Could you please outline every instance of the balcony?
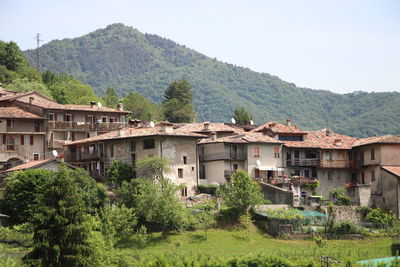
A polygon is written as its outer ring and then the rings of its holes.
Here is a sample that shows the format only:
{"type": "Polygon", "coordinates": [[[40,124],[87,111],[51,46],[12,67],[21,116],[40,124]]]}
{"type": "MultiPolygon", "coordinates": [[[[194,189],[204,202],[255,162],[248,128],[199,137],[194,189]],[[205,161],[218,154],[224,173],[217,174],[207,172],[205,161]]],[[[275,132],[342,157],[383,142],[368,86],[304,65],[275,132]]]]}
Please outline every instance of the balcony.
{"type": "Polygon", "coordinates": [[[219,152],[221,153],[203,154],[199,154],[199,160],[204,162],[205,161],[227,160],[246,160],[247,158],[247,154],[245,153],[237,153],[223,152],[219,152]]]}
{"type": "Polygon", "coordinates": [[[293,159],[289,159],[286,161],[287,165],[287,167],[294,167],[298,166],[305,167],[310,167],[329,168],[340,168],[344,169],[349,168],[355,168],[359,165],[359,161],[355,160],[323,160],[316,158],[295,158],[293,159]]]}
{"type": "Polygon", "coordinates": [[[225,170],[224,173],[224,177],[226,178],[230,178],[235,172],[235,170],[225,170]]]}
{"type": "Polygon", "coordinates": [[[126,122],[113,122],[95,123],[77,122],[55,121],[50,121],[45,124],[47,125],[46,126],[47,130],[66,130],[87,131],[112,131],[117,130],[123,128],[127,125],[126,122]]]}
{"type": "Polygon", "coordinates": [[[359,166],[359,161],[355,160],[321,160],[320,163],[319,167],[322,168],[355,168],[359,166]]]}
{"type": "Polygon", "coordinates": [[[292,177],[278,177],[269,179],[269,183],[274,185],[279,184],[286,184],[305,185],[316,184],[318,183],[318,179],[317,178],[298,176],[294,176],[292,177]]]}
{"type": "Polygon", "coordinates": [[[316,158],[294,158],[292,159],[287,159],[286,162],[288,167],[301,166],[317,167],[320,163],[320,159],[316,158]]]}
{"type": "Polygon", "coordinates": [[[104,157],[104,154],[97,151],[93,151],[92,153],[88,152],[84,152],[68,153],[70,154],[66,157],[66,161],[71,162],[75,162],[91,160],[97,160],[104,157]]]}

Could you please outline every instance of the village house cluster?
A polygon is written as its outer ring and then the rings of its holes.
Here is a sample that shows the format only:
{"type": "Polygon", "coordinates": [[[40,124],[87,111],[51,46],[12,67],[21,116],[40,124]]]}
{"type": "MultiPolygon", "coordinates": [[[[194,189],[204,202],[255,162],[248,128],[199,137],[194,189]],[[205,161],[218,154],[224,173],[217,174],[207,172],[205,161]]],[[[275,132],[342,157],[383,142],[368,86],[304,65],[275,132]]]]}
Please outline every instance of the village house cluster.
{"type": "Polygon", "coordinates": [[[310,199],[320,197],[328,199],[330,190],[335,187],[346,187],[354,205],[381,207],[392,211],[399,219],[400,211],[400,137],[391,135],[358,138],[342,135],[326,129],[315,131],[305,131],[292,124],[290,118],[284,123],[268,122],[259,126],[244,126],[211,122],[182,124],[175,124],[167,122],[151,123],[127,123],[124,117],[130,113],[123,110],[122,103],[114,108],[107,108],[93,102],[88,105],[62,105],[36,92],[18,93],[0,89],[0,165],[4,173],[16,170],[42,167],[47,164],[54,166],[56,159],[62,159],[72,167],[84,168],[95,180],[104,181],[108,169],[115,159],[135,166],[137,160],[150,156],[162,156],[169,160],[170,167],[165,176],[182,187],[181,193],[182,197],[194,196],[200,184],[220,184],[229,182],[232,175],[238,169],[244,170],[260,183],[265,194],[265,198],[277,203],[296,205],[305,205],[310,199]]]}

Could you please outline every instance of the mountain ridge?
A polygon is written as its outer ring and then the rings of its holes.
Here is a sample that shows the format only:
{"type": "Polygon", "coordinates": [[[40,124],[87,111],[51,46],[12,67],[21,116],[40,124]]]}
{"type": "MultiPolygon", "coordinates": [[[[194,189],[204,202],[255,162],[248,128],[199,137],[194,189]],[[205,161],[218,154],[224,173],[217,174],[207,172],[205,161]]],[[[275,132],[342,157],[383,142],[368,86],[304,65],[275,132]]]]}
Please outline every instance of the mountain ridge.
{"type": "MultiPolygon", "coordinates": [[[[192,84],[194,100],[199,120],[228,121],[236,107],[244,107],[250,111],[258,123],[271,120],[284,121],[286,117],[291,117],[298,126],[310,130],[329,128],[341,133],[357,136],[366,136],[376,134],[400,134],[400,123],[397,118],[400,117],[400,94],[396,92],[376,93],[356,92],[344,94],[339,94],[326,90],[297,87],[294,83],[286,82],[276,76],[266,73],[255,72],[248,68],[221,62],[171,40],[153,34],[143,33],[131,27],[118,23],[76,38],[67,38],[60,40],[54,40],[42,46],[40,50],[43,69],[67,73],[95,88],[96,93],[102,94],[108,86],[115,87],[120,96],[124,96],[130,92],[135,91],[158,103],[162,100],[164,89],[175,80],[186,79],[192,84]]],[[[35,50],[28,50],[24,52],[30,63],[34,62],[35,50]]]]}

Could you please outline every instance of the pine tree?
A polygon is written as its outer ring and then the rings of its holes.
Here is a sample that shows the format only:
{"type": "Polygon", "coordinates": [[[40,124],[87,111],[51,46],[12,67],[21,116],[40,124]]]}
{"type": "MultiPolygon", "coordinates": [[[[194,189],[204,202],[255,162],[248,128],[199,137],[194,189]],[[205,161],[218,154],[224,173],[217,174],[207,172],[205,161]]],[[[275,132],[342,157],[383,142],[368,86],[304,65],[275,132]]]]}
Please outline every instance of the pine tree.
{"type": "Polygon", "coordinates": [[[185,123],[192,122],[195,116],[194,107],[192,103],[192,99],[191,86],[188,81],[184,80],[179,80],[181,81],[176,81],[169,85],[164,94],[163,108],[164,114],[165,119],[171,122],[180,123],[185,123]]]}
{"type": "Polygon", "coordinates": [[[247,110],[243,107],[239,108],[236,108],[234,111],[234,116],[233,116],[236,121],[237,124],[244,125],[249,124],[252,119],[252,117],[247,110]]]}

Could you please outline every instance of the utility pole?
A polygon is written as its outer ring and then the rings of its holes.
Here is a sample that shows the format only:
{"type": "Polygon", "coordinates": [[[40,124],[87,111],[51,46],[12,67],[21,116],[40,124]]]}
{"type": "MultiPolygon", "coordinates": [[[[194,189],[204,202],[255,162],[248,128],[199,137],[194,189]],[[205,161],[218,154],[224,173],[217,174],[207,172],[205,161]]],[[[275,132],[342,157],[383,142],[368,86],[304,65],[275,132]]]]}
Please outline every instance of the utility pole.
{"type": "Polygon", "coordinates": [[[36,61],[37,69],[40,73],[40,52],[39,50],[40,44],[41,43],[39,42],[44,41],[40,39],[40,35],[42,34],[38,33],[37,34],[35,38],[37,42],[36,58],[36,61]]]}

